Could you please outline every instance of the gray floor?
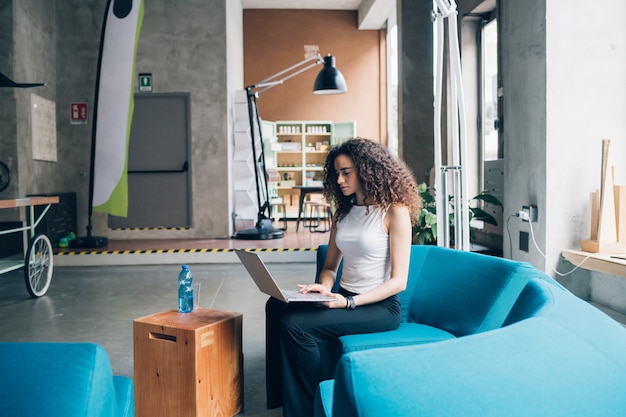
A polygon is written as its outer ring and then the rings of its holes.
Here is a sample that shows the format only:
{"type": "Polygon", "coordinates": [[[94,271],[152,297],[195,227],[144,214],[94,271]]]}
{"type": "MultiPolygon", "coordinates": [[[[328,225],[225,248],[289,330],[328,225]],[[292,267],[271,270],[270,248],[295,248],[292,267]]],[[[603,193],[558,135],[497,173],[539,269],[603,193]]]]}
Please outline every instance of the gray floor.
{"type": "MultiPolygon", "coordinates": [[[[114,373],[133,377],[133,319],[177,307],[177,275],[180,267],[176,265],[152,265],[147,266],[73,267],[56,267],[50,289],[46,295],[38,299],[30,298],[25,287],[21,270],[5,274],[0,277],[0,309],[2,316],[0,327],[0,341],[92,341],[104,346],[110,357],[114,373]]],[[[239,415],[252,416],[282,416],[281,410],[266,410],[265,405],[265,365],[264,308],[266,296],[261,294],[240,264],[191,264],[195,282],[201,282],[200,306],[243,313],[244,388],[244,411],[239,415]]],[[[267,265],[281,285],[288,286],[313,280],[315,269],[314,263],[274,263],[267,265]]]]}

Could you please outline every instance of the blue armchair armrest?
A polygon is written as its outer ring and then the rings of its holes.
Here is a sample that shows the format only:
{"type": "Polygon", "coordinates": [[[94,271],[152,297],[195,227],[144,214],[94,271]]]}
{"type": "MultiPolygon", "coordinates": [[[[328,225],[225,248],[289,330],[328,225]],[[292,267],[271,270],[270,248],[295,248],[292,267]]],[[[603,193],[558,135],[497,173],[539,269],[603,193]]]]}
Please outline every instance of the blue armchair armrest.
{"type": "MultiPolygon", "coordinates": [[[[328,245],[325,244],[318,246],[316,253],[316,263],[317,267],[316,271],[315,282],[319,282],[319,279],[322,268],[323,268],[328,248],[328,245]]],[[[339,292],[340,282],[343,265],[343,260],[341,262],[336,275],[336,279],[333,287],[332,292],[339,292]]]]}

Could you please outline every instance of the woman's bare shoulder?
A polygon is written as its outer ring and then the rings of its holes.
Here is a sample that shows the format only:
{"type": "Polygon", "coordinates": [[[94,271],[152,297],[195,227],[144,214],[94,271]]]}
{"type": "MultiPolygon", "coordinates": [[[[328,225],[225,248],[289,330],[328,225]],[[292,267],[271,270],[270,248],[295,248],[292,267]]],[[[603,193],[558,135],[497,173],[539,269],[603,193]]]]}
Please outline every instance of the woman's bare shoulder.
{"type": "Polygon", "coordinates": [[[390,215],[392,216],[396,216],[400,215],[401,216],[408,215],[409,211],[408,207],[406,205],[399,203],[395,203],[391,205],[390,205],[387,211],[389,216],[390,215]]]}

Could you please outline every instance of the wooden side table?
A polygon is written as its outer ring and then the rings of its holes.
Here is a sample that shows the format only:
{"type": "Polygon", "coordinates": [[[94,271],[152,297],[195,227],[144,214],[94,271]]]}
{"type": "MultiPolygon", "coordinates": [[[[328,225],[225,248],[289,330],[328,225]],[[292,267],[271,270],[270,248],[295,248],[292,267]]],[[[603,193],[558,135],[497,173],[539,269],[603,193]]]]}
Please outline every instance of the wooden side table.
{"type": "Polygon", "coordinates": [[[140,417],[192,417],[233,416],[242,410],[243,398],[242,314],[203,308],[198,308],[190,313],[180,313],[176,310],[169,310],[134,320],[134,360],[135,416],[140,417]]]}

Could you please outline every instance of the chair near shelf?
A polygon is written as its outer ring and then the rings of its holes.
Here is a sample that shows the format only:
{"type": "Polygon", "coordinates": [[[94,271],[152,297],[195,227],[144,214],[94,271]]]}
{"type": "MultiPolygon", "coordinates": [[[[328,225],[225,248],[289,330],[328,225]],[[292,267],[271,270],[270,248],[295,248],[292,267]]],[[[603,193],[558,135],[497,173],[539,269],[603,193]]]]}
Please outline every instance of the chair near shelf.
{"type": "Polygon", "coordinates": [[[286,231],[288,227],[287,219],[287,211],[286,206],[287,204],[283,201],[279,201],[281,202],[275,202],[271,203],[272,211],[275,216],[277,216],[275,220],[281,220],[281,217],[277,215],[282,213],[282,220],[283,226],[278,230],[281,230],[286,231]]]}
{"type": "Polygon", "coordinates": [[[330,231],[332,214],[330,204],[326,202],[318,201],[308,201],[304,203],[305,220],[304,218],[304,227],[309,229],[310,233],[325,233],[330,231]]]}

